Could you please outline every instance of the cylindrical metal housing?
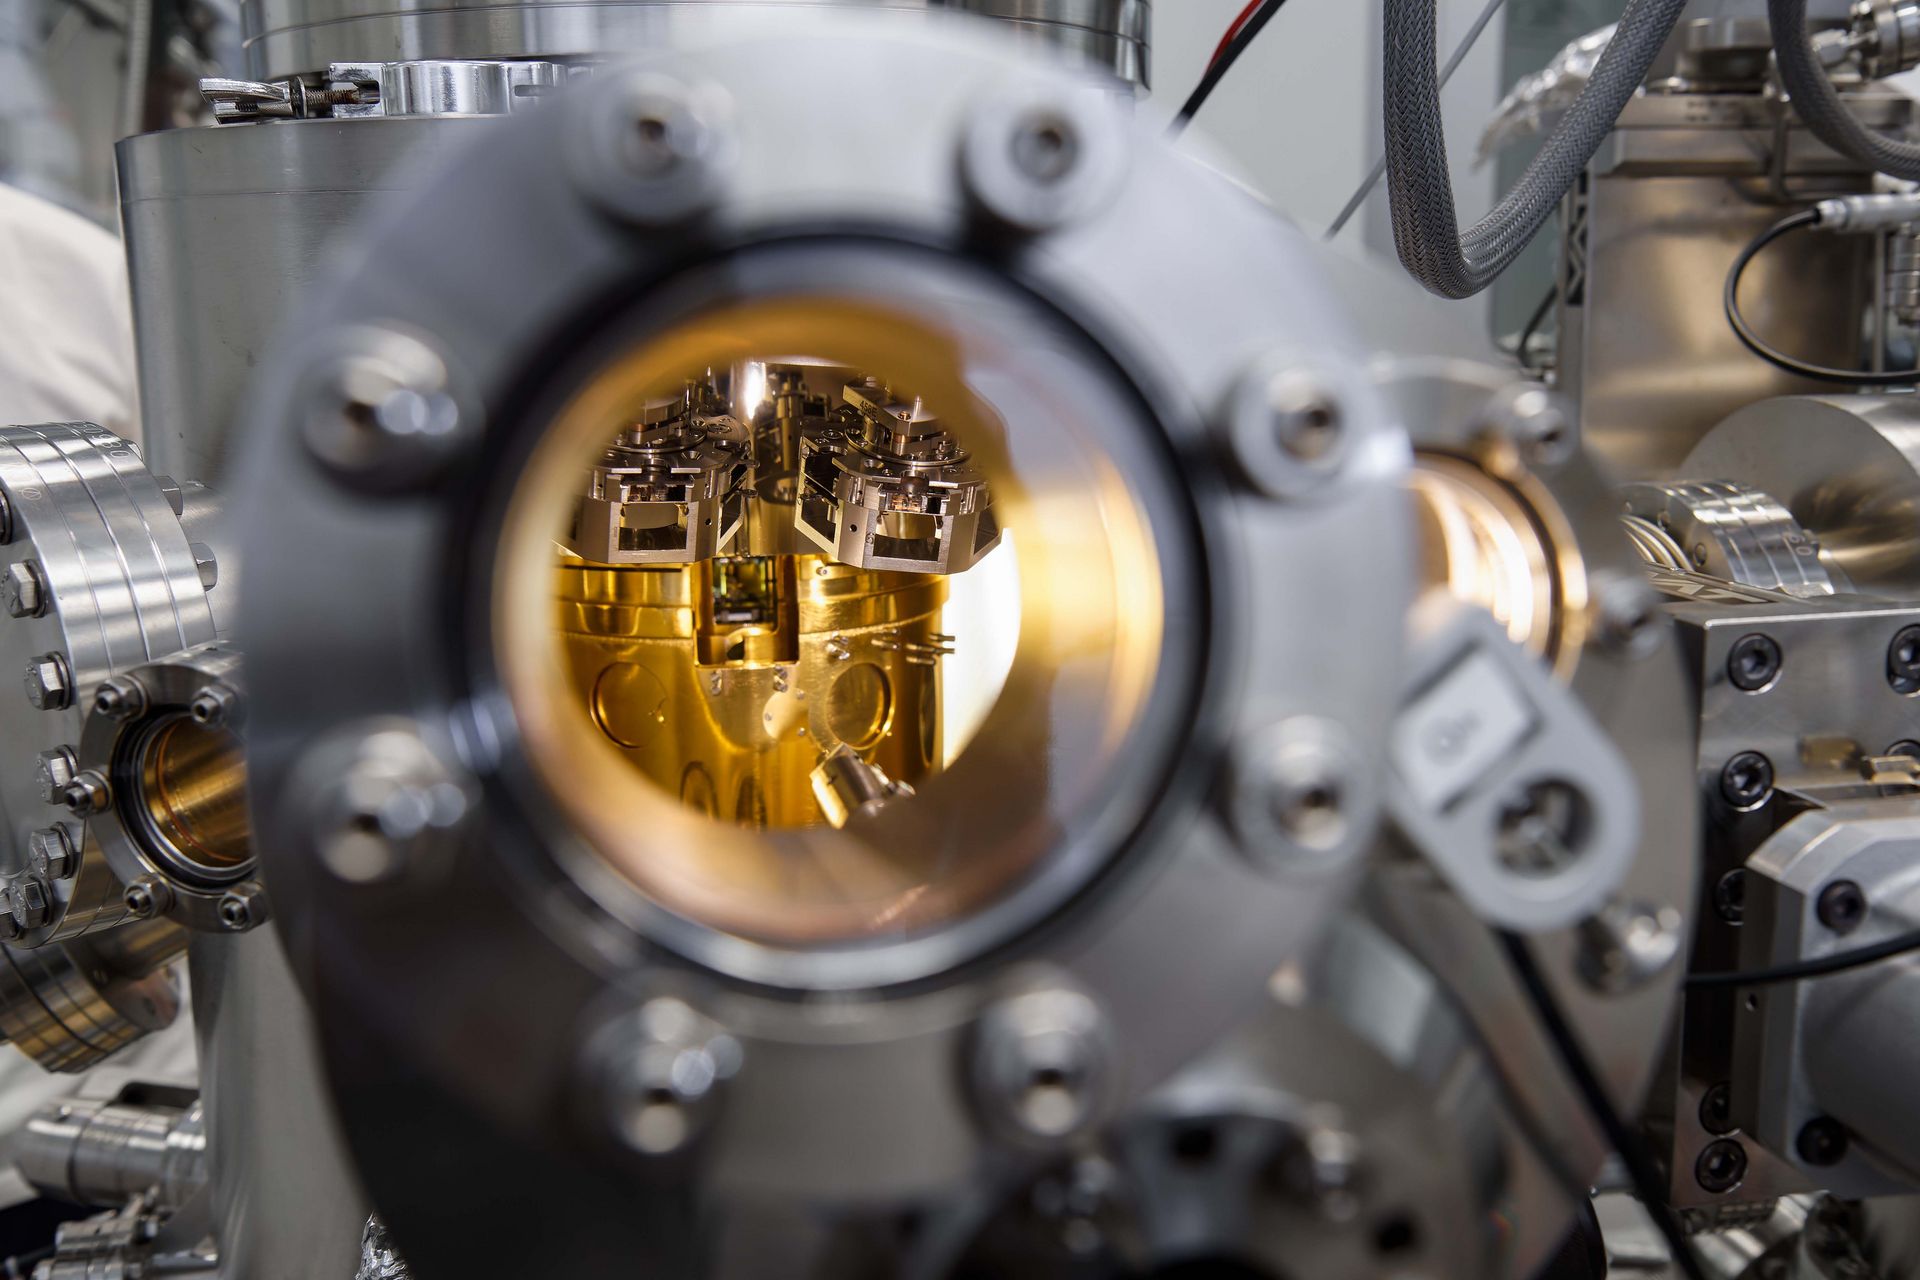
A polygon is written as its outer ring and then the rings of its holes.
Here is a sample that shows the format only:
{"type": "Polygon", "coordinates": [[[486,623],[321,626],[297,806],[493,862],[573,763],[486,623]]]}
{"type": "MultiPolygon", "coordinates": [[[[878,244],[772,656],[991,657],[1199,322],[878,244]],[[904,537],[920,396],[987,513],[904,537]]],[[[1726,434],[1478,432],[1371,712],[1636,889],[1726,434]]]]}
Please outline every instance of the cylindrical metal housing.
{"type": "MultiPolygon", "coordinates": [[[[708,17],[751,23],[764,19],[768,10],[791,7],[795,0],[612,0],[600,3],[531,3],[515,0],[245,0],[243,26],[250,74],[259,80],[322,72],[330,63],[436,59],[586,57],[658,46],[669,24],[708,17]]],[[[1145,87],[1149,77],[1151,0],[839,0],[847,7],[912,16],[943,10],[973,13],[998,21],[1022,39],[1058,47],[1107,68],[1125,80],[1145,87]]]]}
{"type": "Polygon", "coordinates": [[[199,1190],[206,1180],[206,1139],[201,1106],[196,1102],[186,1108],[73,1097],[46,1104],[33,1114],[12,1140],[11,1155],[22,1175],[40,1192],[71,1203],[116,1208],[142,1193],[155,1189],[157,1208],[179,1208],[199,1190]]]}

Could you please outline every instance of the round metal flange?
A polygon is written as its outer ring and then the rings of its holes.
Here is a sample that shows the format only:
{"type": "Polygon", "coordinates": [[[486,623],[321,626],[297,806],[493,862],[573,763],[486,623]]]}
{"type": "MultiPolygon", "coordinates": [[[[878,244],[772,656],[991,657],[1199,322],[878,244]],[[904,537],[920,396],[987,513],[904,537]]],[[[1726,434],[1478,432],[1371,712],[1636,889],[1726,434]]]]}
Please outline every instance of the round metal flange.
{"type": "MultiPolygon", "coordinates": [[[[74,754],[86,713],[82,704],[106,678],[159,656],[214,639],[214,620],[189,540],[165,492],[127,441],[89,423],[0,427],[0,483],[13,514],[14,539],[4,553],[32,566],[38,607],[0,622],[0,669],[57,666],[66,695],[29,713],[25,696],[9,733],[0,740],[0,810],[6,828],[0,842],[0,878],[31,878],[49,902],[40,924],[23,931],[22,943],[31,945],[108,924],[124,914],[120,885],[64,807],[66,791],[82,773],[74,754]],[[66,876],[47,878],[32,866],[33,836],[57,827],[80,857],[66,876]]],[[[35,677],[44,691],[48,677],[35,677]]]]}
{"type": "MultiPolygon", "coordinates": [[[[264,427],[249,442],[238,527],[249,552],[269,564],[297,555],[312,575],[249,579],[241,625],[250,637],[248,765],[277,922],[303,958],[348,1128],[377,1198],[409,1250],[446,1266],[514,1264],[435,1224],[417,1161],[449,1142],[476,1157],[438,1166],[498,1170],[494,1153],[540,1134],[579,1089],[579,1052],[612,992],[676,973],[692,988],[686,1002],[742,1048],[701,1145],[704,1194],[863,1201],[939,1194],[963,1183],[994,1136],[960,1067],[1007,954],[1049,963],[1097,1007],[1116,1062],[1113,1105],[1123,1106],[1230,1029],[1352,888],[1351,868],[1301,881],[1266,874],[1209,802],[1218,746],[1303,717],[1335,725],[1357,760],[1377,759],[1398,693],[1378,672],[1395,669],[1410,576],[1399,482],[1407,450],[1339,338],[1307,244],[1107,103],[1129,159],[1109,201],[1053,229],[1012,279],[969,255],[979,231],[956,154],[982,108],[1022,77],[1053,83],[956,28],[937,39],[890,39],[891,24],[818,19],[805,30],[729,45],[689,45],[501,123],[473,164],[446,169],[371,238],[358,265],[310,298],[301,336],[269,362],[248,421],[293,424],[305,410],[289,383],[314,343],[368,315],[432,342],[471,382],[477,441],[445,482],[369,498],[298,462],[299,433],[264,427]],[[948,927],[845,945],[779,946],[705,927],[636,893],[574,829],[527,750],[528,723],[504,685],[495,615],[509,502],[556,409],[609,362],[717,307],[852,299],[909,319],[963,353],[969,380],[1024,432],[1049,404],[1078,405],[1140,507],[1164,571],[1161,644],[1128,750],[1084,800],[1058,811],[1055,850],[1003,898],[948,927]],[[733,176],[685,235],[638,235],[570,174],[570,139],[648,76],[720,87],[733,101],[733,176]],[[347,875],[310,837],[314,744],[382,725],[413,735],[470,804],[433,833],[452,875],[347,875]],[[1209,417],[1243,374],[1238,345],[1311,354],[1315,370],[1342,380],[1346,456],[1338,495],[1298,505],[1245,496],[1213,472],[1209,417]],[[374,1043],[403,1045],[430,1094],[486,1122],[426,1133],[357,1123],[355,1101],[386,1089],[374,1043]],[[461,1045],[474,1027],[496,1026],[522,1048],[480,1069],[461,1045]],[[823,93],[795,98],[780,83],[797,58],[815,68],[823,93]],[[854,118],[875,140],[858,155],[831,141],[854,118]],[[488,960],[464,974],[423,960],[478,949],[488,960]],[[891,94],[903,82],[916,89],[910,120],[891,94]],[[1337,607],[1347,627],[1307,621],[1337,607]],[[927,1141],[889,1141],[907,1123],[927,1141]],[[443,234],[456,209],[467,234],[443,234]]],[[[618,1213],[588,1213],[637,1192],[617,1172],[562,1156],[542,1166],[581,1197],[546,1201],[598,1239],[623,1232],[621,1267],[582,1261],[571,1275],[617,1274],[660,1245],[618,1213]]],[[[351,752],[333,761],[325,795],[363,796],[351,752]]],[[[395,780],[399,766],[374,770],[383,795],[435,790],[395,780]]]]}
{"type": "Polygon", "coordinates": [[[241,662],[237,651],[217,643],[194,648],[131,669],[95,689],[78,745],[78,767],[108,779],[109,803],[87,819],[86,838],[123,886],[157,879],[167,887],[147,915],[159,915],[200,931],[229,932],[264,922],[268,915],[251,850],[234,847],[235,835],[244,844],[244,775],[232,754],[242,718],[241,662]],[[172,769],[163,764],[173,739],[191,735],[179,750],[184,759],[172,769]]]}

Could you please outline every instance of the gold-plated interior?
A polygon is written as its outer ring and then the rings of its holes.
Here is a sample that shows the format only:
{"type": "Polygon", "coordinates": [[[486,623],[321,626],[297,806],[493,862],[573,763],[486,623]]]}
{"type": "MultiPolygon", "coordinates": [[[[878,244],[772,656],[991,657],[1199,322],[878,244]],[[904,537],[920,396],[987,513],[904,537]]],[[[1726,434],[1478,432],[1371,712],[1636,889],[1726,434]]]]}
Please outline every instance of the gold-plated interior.
{"type": "Polygon", "coordinates": [[[184,861],[219,873],[242,865],[251,858],[250,831],[246,806],[244,756],[241,740],[227,729],[209,728],[183,716],[164,722],[145,743],[139,762],[140,800],[153,831],[184,861]]]}
{"type": "MultiPolygon", "coordinates": [[[[595,856],[576,870],[591,889],[611,870],[658,905],[708,927],[766,943],[816,945],[911,933],[984,909],[1033,874],[1105,780],[1151,688],[1163,623],[1158,558],[1137,496],[1081,420],[1086,408],[1042,383],[990,404],[974,387],[975,369],[1013,363],[990,332],[964,339],[913,314],[857,301],[809,297],[730,308],[703,316],[611,361],[563,406],[522,476],[497,560],[495,624],[503,673],[529,756],[557,806],[595,856]],[[789,534],[806,486],[795,479],[790,445],[754,454],[765,462],[740,480],[740,508],[715,495],[716,530],[685,520],[689,563],[619,564],[580,555],[579,529],[605,527],[601,511],[581,517],[580,494],[627,493],[581,477],[613,438],[640,439],[634,427],[691,380],[709,379],[737,406],[748,369],[770,370],[747,434],[799,412],[800,390],[781,370],[795,363],[870,374],[867,390],[912,387],[914,415],[900,420],[898,448],[932,459],[956,447],[986,476],[1002,541],[964,571],[931,574],[848,564],[845,516],[834,548],[789,534]],[[923,403],[953,439],[942,444],[922,429],[923,403]],[[1005,651],[999,665],[968,665],[982,647],[1005,651]],[[971,689],[980,705],[963,717],[952,711],[971,689]]],[[[869,509],[871,544],[925,556],[941,550],[924,513],[869,509]]]]}
{"type": "Polygon", "coordinates": [[[1563,513],[1546,490],[1507,457],[1471,456],[1424,450],[1417,453],[1408,483],[1414,501],[1423,585],[1487,609],[1505,627],[1512,640],[1543,658],[1563,678],[1570,676],[1584,639],[1587,590],[1584,564],[1563,513]]]}

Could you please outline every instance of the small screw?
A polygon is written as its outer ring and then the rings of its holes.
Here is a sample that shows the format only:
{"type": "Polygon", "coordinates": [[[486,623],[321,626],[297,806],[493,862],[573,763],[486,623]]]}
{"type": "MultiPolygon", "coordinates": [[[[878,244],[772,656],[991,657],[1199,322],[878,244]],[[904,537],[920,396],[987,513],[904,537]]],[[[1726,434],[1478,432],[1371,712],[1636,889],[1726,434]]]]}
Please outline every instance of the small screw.
{"type": "Polygon", "coordinates": [[[1502,391],[1488,411],[1491,425],[1510,440],[1528,465],[1538,468],[1551,468],[1564,463],[1574,455],[1578,445],[1577,435],[1565,411],[1555,396],[1545,388],[1535,384],[1521,383],[1502,391]]]}
{"type": "Polygon", "coordinates": [[[222,896],[217,908],[217,914],[223,926],[230,931],[239,932],[252,928],[264,918],[266,903],[263,890],[257,885],[249,883],[240,886],[222,896]]]}
{"type": "Polygon", "coordinates": [[[1684,923],[1677,909],[1634,902],[1612,902],[1580,924],[1576,968],[1586,985],[1601,994],[1620,995],[1641,989],[1670,968],[1683,950],[1684,923]]]}
{"type": "Polygon", "coordinates": [[[87,770],[77,773],[72,782],[68,784],[63,797],[66,805],[77,816],[84,817],[104,811],[111,802],[111,793],[106,778],[97,771],[87,770]]]}
{"type": "Polygon", "coordinates": [[[1042,988],[1010,996],[987,1010],[978,1027],[972,1070],[976,1095],[991,1119],[1025,1141],[1058,1142],[1086,1129],[1100,1119],[1111,1079],[1110,1045],[1104,1016],[1090,997],[1067,988],[1042,988]]]}
{"type": "Polygon", "coordinates": [[[1724,1136],[1735,1132],[1737,1128],[1731,1117],[1731,1085],[1725,1081],[1710,1086],[1703,1095],[1698,1110],[1700,1124],[1707,1132],[1716,1136],[1724,1136]]]}
{"type": "Polygon", "coordinates": [[[1795,1140],[1795,1151],[1805,1164],[1817,1167],[1829,1167],[1839,1163],[1847,1154],[1849,1143],[1847,1131],[1838,1122],[1826,1117],[1815,1117],[1802,1127],[1795,1140]]]}
{"type": "Polygon", "coordinates": [[[63,880],[73,875],[77,867],[78,856],[70,836],[64,827],[56,826],[32,832],[29,837],[29,864],[36,874],[49,880],[63,880]]]}
{"type": "Polygon", "coordinates": [[[1770,686],[1779,675],[1782,664],[1782,653],[1778,644],[1768,635],[1754,633],[1740,638],[1731,648],[1727,662],[1728,677],[1734,686],[1743,692],[1758,692],[1770,686]]]}
{"type": "Polygon", "coordinates": [[[1650,585],[1640,575],[1604,572],[1594,574],[1593,596],[1597,638],[1611,651],[1632,658],[1643,658],[1657,649],[1665,633],[1664,615],[1650,585]]]}
{"type": "Polygon", "coordinates": [[[1889,645],[1886,664],[1887,679],[1892,689],[1904,695],[1911,695],[1920,692],[1920,625],[1910,625],[1900,630],[1889,645]]]}
{"type": "Polygon", "coordinates": [[[1770,760],[1759,752],[1747,751],[1736,754],[1725,764],[1720,777],[1720,791],[1723,799],[1734,809],[1744,811],[1758,808],[1770,797],[1774,784],[1774,772],[1770,760]]]}
{"type": "Polygon", "coordinates": [[[19,619],[41,616],[44,612],[47,602],[43,580],[38,565],[29,559],[10,563],[0,581],[0,595],[10,616],[19,619]]]}
{"type": "Polygon", "coordinates": [[[49,922],[52,916],[52,907],[45,885],[33,878],[22,878],[15,881],[8,890],[7,907],[14,921],[23,932],[40,928],[49,922]]]}
{"type": "Polygon", "coordinates": [[[1715,885],[1713,893],[1714,906],[1719,917],[1727,924],[1737,926],[1743,922],[1745,889],[1747,873],[1744,868],[1735,868],[1722,875],[1715,885]]]}
{"type": "Polygon", "coordinates": [[[27,699],[32,706],[41,710],[62,710],[70,706],[72,701],[71,675],[65,658],[57,653],[48,653],[35,658],[28,663],[23,681],[27,699]]]}
{"type": "Polygon", "coordinates": [[[144,919],[165,912],[173,903],[173,893],[171,887],[157,876],[141,876],[126,887],[122,900],[128,913],[135,918],[144,919]]]}
{"type": "Polygon", "coordinates": [[[129,677],[116,677],[103,682],[94,693],[93,712],[115,721],[123,721],[141,713],[147,704],[146,690],[139,682],[129,677]]]}
{"type": "Polygon", "coordinates": [[[221,682],[203,687],[194,697],[189,706],[189,715],[197,723],[208,728],[223,728],[239,719],[240,699],[237,691],[221,682]]]}
{"type": "Polygon", "coordinates": [[[1747,1171],[1748,1159],[1742,1143],[1730,1138],[1720,1138],[1706,1146],[1700,1153],[1695,1164],[1695,1180],[1703,1190],[1716,1195],[1729,1193],[1740,1185],[1747,1171]]]}
{"type": "Polygon", "coordinates": [[[1058,114],[1042,110],[1033,112],[1017,123],[1010,142],[1011,156],[1017,169],[1033,182],[1049,185],[1065,180],[1078,162],[1081,148],[1077,132],[1071,122],[1058,114]]]}
{"type": "Polygon", "coordinates": [[[1869,904],[1866,895],[1856,881],[1840,880],[1827,885],[1819,894],[1816,904],[1816,915],[1820,922],[1835,933],[1843,936],[1852,932],[1866,919],[1869,904]]]}
{"type": "Polygon", "coordinates": [[[45,804],[64,804],[67,786],[73,781],[77,770],[77,764],[73,749],[66,747],[59,747],[40,753],[36,779],[37,790],[45,804]]]}

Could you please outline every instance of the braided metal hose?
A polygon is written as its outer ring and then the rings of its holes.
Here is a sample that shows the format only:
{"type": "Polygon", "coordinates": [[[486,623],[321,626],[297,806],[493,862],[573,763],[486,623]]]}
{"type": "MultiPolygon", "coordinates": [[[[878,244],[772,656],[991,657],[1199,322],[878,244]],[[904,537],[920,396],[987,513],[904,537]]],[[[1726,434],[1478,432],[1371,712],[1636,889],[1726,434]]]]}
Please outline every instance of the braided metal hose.
{"type": "Polygon", "coordinates": [[[1436,0],[1385,0],[1384,114],[1390,200],[1396,247],[1404,267],[1428,290],[1447,298],[1467,298],[1486,288],[1528,245],[1585,168],[1641,85],[1688,0],[1629,0],[1614,37],[1596,65],[1588,83],[1514,187],[1485,219],[1461,233],[1454,201],[1439,98],[1436,0]]]}
{"type": "Polygon", "coordinates": [[[1769,0],[1769,20],[1781,77],[1797,114],[1814,134],[1832,148],[1883,173],[1909,180],[1920,180],[1920,145],[1895,141],[1865,128],[1842,101],[1817,56],[1807,22],[1807,0],[1769,0]]]}

